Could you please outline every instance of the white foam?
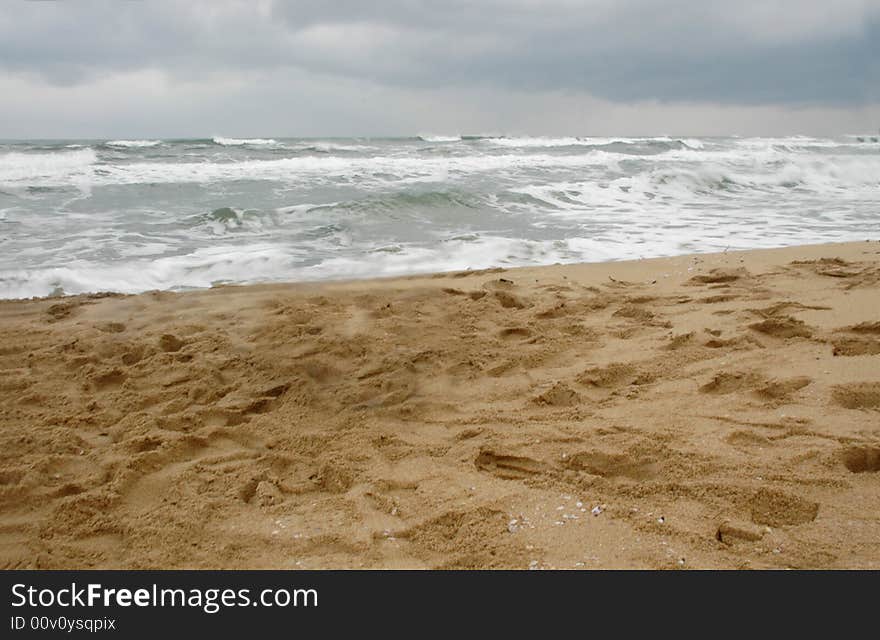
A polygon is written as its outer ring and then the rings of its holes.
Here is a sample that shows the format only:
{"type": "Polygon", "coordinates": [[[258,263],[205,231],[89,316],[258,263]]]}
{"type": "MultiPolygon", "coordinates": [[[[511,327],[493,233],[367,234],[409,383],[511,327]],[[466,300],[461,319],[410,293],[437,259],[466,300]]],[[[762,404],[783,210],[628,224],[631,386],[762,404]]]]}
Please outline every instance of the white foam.
{"type": "MultiPolygon", "coordinates": [[[[586,145],[597,145],[606,144],[606,142],[595,142],[574,137],[499,137],[497,138],[488,138],[484,141],[493,145],[518,148],[535,147],[556,147],[586,145]]],[[[609,139],[610,142],[615,140],[609,139]]]]}
{"type": "Polygon", "coordinates": [[[780,148],[784,150],[797,151],[803,151],[812,148],[831,148],[844,146],[848,146],[848,143],[826,138],[821,138],[799,135],[798,136],[741,138],[736,141],[736,146],[747,149],[754,150],[759,150],[771,148],[780,148]]]}
{"type": "Polygon", "coordinates": [[[149,260],[139,258],[160,249],[156,245],[145,246],[143,252],[129,254],[125,262],[100,263],[72,260],[68,266],[0,271],[0,298],[25,298],[63,292],[69,294],[99,291],[135,293],[151,290],[202,288],[221,283],[247,283],[360,278],[494,267],[644,258],[685,253],[793,245],[808,242],[862,240],[864,232],[846,225],[846,217],[829,221],[824,227],[803,225],[798,211],[768,219],[758,210],[734,220],[676,207],[658,208],[644,212],[641,216],[622,215],[610,208],[589,210],[582,233],[554,240],[472,235],[436,242],[429,245],[400,243],[371,247],[353,243],[351,236],[305,248],[267,240],[232,246],[223,245],[200,247],[186,254],[160,257],[149,260]]]}
{"type": "MultiPolygon", "coordinates": [[[[594,146],[604,146],[617,143],[622,144],[632,144],[656,142],[676,142],[675,139],[665,136],[655,137],[634,138],[628,137],[504,137],[486,138],[485,142],[499,146],[519,148],[540,147],[594,146]]],[[[702,142],[690,138],[693,148],[701,148],[702,142]]],[[[692,146],[686,141],[681,141],[688,146],[692,146]]]]}
{"type": "Polygon", "coordinates": [[[850,189],[876,188],[880,179],[880,156],[873,154],[820,154],[781,148],[770,140],[743,140],[724,146],[674,149],[650,156],[637,156],[600,149],[586,149],[579,153],[557,154],[539,151],[525,154],[509,153],[476,153],[464,155],[426,157],[413,155],[344,156],[340,155],[306,156],[232,162],[142,162],[94,165],[97,157],[92,149],[66,150],[53,153],[9,153],[0,155],[0,185],[57,186],[70,185],[85,189],[91,186],[141,184],[193,183],[204,184],[236,180],[266,180],[289,184],[329,184],[336,179],[353,180],[366,189],[391,184],[403,185],[424,182],[454,181],[474,174],[495,173],[506,179],[522,181],[522,176],[539,171],[584,171],[593,180],[601,179],[603,173],[620,173],[620,161],[629,160],[642,163],[642,169],[630,167],[626,170],[634,180],[645,170],[670,174],[673,183],[677,172],[686,182],[695,174],[725,174],[736,184],[763,186],[799,182],[818,193],[850,189]]]}
{"type": "Polygon", "coordinates": [[[186,255],[161,257],[150,260],[135,259],[110,264],[76,261],[65,267],[19,270],[0,272],[0,298],[25,298],[62,292],[72,294],[107,290],[125,293],[137,293],[150,290],[202,288],[221,283],[250,283],[280,281],[304,281],[389,276],[406,274],[573,261],[614,257],[614,253],[602,252],[597,244],[586,240],[572,243],[568,241],[543,241],[487,236],[473,240],[451,239],[428,246],[402,244],[395,246],[393,251],[348,246],[342,255],[338,245],[321,260],[311,259],[307,265],[308,252],[294,250],[271,242],[252,243],[242,246],[216,246],[200,248],[186,255]]]}
{"type": "Polygon", "coordinates": [[[363,157],[325,156],[320,157],[306,156],[268,160],[248,160],[236,162],[187,162],[173,163],[145,162],[103,166],[100,175],[94,175],[94,185],[153,183],[207,183],[230,180],[268,180],[297,184],[306,178],[320,182],[331,179],[356,177],[360,183],[383,182],[393,181],[402,184],[428,180],[444,180],[451,174],[468,174],[479,172],[542,168],[569,168],[606,165],[628,156],[591,149],[587,154],[559,156],[544,154],[520,155],[492,154],[444,157],[386,156],[363,157]]]}
{"type": "Polygon", "coordinates": [[[282,215],[296,215],[305,214],[313,210],[321,208],[327,208],[336,206],[340,204],[339,202],[320,203],[319,204],[311,203],[306,203],[276,208],[275,212],[282,215]]]}
{"type": "Polygon", "coordinates": [[[41,185],[45,184],[49,185],[69,183],[78,183],[83,177],[91,174],[91,165],[97,161],[96,152],[90,148],[44,153],[13,152],[0,154],[0,184],[13,185],[24,182],[41,185]]]}
{"type": "Polygon", "coordinates": [[[294,147],[294,149],[301,149],[308,150],[312,149],[323,152],[331,153],[335,151],[352,152],[361,152],[374,150],[375,147],[364,145],[335,143],[318,141],[313,143],[304,143],[298,147],[294,147]]]}
{"type": "Polygon", "coordinates": [[[215,144],[226,146],[239,146],[250,145],[254,146],[273,145],[279,145],[278,141],[271,139],[254,138],[248,139],[243,139],[220,137],[211,138],[215,144]]]}
{"type": "MultiPolygon", "coordinates": [[[[7,233],[0,256],[0,298],[107,290],[135,292],[153,289],[206,287],[216,282],[250,282],[366,277],[496,266],[621,259],[717,250],[860,239],[875,233],[877,195],[880,190],[880,153],[849,140],[797,137],[724,139],[620,138],[521,138],[432,148],[412,140],[375,142],[375,156],[333,151],[365,151],[359,140],[293,141],[272,159],[235,160],[229,150],[193,152],[188,142],[174,158],[120,160],[120,154],[88,148],[22,151],[22,146],[8,146],[0,156],[0,191],[14,196],[15,207],[0,210],[3,231],[7,233]],[[608,144],[646,144],[652,142],[679,143],[656,146],[663,152],[641,156],[608,144]],[[72,185],[81,189],[78,199],[64,192],[26,187],[72,185]],[[230,206],[234,215],[208,215],[212,208],[230,206]],[[328,151],[324,154],[296,153],[311,147],[328,151]],[[186,191],[165,185],[200,185],[186,191]],[[236,181],[270,181],[240,185],[236,181]]],[[[165,143],[172,154],[178,143],[165,143]]]]}
{"type": "Polygon", "coordinates": [[[205,288],[219,283],[273,281],[290,274],[296,258],[295,254],[276,245],[253,243],[246,246],[232,248],[225,246],[203,247],[183,256],[169,256],[148,260],[133,260],[109,264],[75,261],[65,267],[0,272],[0,298],[23,298],[49,295],[61,291],[67,294],[101,291],[132,293],[161,289],[205,288]]]}
{"type": "Polygon", "coordinates": [[[420,134],[418,138],[426,142],[438,143],[445,142],[457,142],[462,140],[462,137],[459,135],[442,135],[420,134]]]}
{"type": "Polygon", "coordinates": [[[145,148],[154,147],[162,144],[162,140],[112,140],[105,143],[108,146],[126,148],[145,148]]]}
{"type": "Polygon", "coordinates": [[[688,163],[677,160],[702,153],[698,151],[678,151],[674,161],[654,162],[643,171],[624,176],[576,181],[550,181],[510,188],[510,192],[526,194],[549,206],[542,211],[536,206],[521,205],[534,213],[549,216],[577,216],[600,207],[612,207],[619,211],[627,210],[642,216],[658,210],[665,215],[679,207],[699,203],[706,211],[725,206],[732,199],[736,200],[739,216],[748,215],[747,206],[766,210],[768,195],[772,195],[778,203],[797,202],[805,198],[832,198],[836,201],[861,200],[875,197],[880,184],[880,157],[774,156],[770,162],[754,157],[745,162],[741,154],[732,152],[736,162],[701,161],[688,163]]]}

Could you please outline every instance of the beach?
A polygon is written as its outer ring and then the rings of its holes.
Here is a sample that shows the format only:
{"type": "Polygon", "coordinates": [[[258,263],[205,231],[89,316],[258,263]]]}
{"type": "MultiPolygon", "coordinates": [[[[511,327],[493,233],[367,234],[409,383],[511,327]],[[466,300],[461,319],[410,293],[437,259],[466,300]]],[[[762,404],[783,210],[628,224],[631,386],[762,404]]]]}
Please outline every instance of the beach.
{"type": "Polygon", "coordinates": [[[3,568],[223,568],[650,569],[880,568],[880,242],[866,241],[598,263],[464,271],[386,279],[215,287],[199,291],[83,295],[0,301],[0,563],[3,568]]]}

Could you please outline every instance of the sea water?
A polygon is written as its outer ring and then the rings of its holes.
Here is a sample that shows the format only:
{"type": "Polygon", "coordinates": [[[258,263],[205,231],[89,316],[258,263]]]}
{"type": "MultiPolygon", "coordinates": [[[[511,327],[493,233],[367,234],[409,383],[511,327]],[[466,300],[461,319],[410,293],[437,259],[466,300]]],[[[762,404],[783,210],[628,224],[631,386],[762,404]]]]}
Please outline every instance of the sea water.
{"type": "Polygon", "coordinates": [[[307,139],[215,137],[211,139],[0,141],[0,299],[101,291],[134,292],[158,289],[184,290],[220,284],[372,277],[474,268],[631,259],[688,253],[877,238],[880,227],[880,141],[871,136],[748,138],[423,136],[408,138],[307,139]]]}

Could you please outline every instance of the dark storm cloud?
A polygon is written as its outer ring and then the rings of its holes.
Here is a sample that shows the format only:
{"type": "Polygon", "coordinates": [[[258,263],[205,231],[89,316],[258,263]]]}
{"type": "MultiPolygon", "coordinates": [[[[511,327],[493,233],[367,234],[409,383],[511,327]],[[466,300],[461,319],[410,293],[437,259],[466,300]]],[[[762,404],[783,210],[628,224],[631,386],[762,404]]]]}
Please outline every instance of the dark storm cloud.
{"type": "Polygon", "coordinates": [[[701,101],[726,104],[868,104],[880,98],[880,2],[855,0],[777,0],[725,2],[710,0],[634,1],[500,0],[432,2],[407,0],[254,2],[208,0],[185,3],[157,2],[50,2],[4,3],[0,7],[0,70],[36,76],[55,85],[78,85],[110,73],[155,70],[180,79],[203,78],[232,71],[259,72],[286,69],[364,80],[395,88],[492,87],[509,90],[575,91],[613,100],[701,101]]]}

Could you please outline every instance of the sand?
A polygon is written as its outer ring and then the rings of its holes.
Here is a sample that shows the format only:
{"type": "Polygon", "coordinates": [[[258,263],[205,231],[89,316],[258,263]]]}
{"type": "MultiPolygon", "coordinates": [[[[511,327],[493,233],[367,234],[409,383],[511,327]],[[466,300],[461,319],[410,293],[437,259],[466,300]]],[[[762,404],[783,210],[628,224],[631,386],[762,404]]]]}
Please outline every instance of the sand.
{"type": "Polygon", "coordinates": [[[880,243],[865,242],[612,263],[480,271],[362,282],[230,287],[197,292],[83,296],[0,302],[0,567],[24,568],[880,568],[880,243]]]}

